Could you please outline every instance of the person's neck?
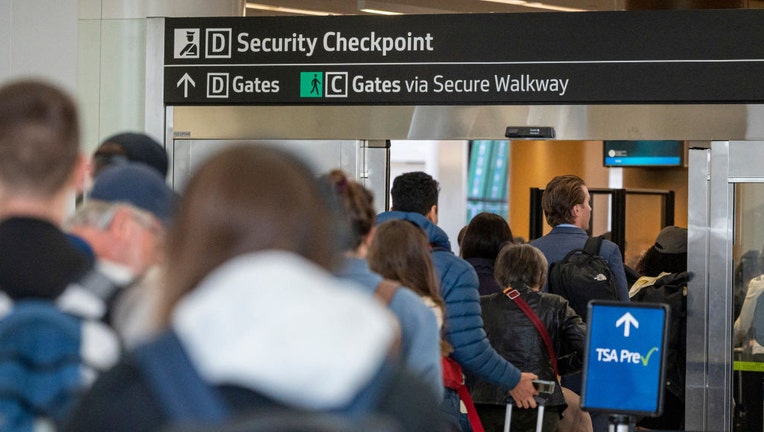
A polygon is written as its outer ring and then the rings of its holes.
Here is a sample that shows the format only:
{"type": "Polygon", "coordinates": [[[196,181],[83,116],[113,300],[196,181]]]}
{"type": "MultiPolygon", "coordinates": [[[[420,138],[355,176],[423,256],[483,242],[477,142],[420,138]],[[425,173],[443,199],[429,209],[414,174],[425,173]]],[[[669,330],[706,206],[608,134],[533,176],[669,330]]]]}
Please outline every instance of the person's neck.
{"type": "Polygon", "coordinates": [[[367,257],[368,251],[368,246],[362,243],[363,244],[359,245],[356,249],[347,251],[345,254],[348,257],[355,258],[364,259],[367,257]]]}
{"type": "Polygon", "coordinates": [[[61,192],[51,197],[46,198],[28,195],[14,195],[10,194],[6,196],[0,197],[0,219],[6,219],[12,217],[29,217],[48,221],[58,226],[61,225],[66,215],[69,204],[69,194],[65,192],[61,192]]]}

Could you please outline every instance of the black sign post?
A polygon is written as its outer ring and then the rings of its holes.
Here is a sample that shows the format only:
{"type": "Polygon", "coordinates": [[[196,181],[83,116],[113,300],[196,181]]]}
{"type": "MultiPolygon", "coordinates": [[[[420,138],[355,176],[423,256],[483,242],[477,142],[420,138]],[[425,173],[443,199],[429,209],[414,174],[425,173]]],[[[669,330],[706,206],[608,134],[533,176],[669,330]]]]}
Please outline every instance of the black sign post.
{"type": "Polygon", "coordinates": [[[764,73],[764,23],[764,10],[690,10],[672,11],[444,15],[229,18],[168,18],[165,22],[164,100],[167,105],[219,104],[286,105],[554,104],[657,103],[752,103],[764,101],[764,86],[759,82],[764,73]]]}

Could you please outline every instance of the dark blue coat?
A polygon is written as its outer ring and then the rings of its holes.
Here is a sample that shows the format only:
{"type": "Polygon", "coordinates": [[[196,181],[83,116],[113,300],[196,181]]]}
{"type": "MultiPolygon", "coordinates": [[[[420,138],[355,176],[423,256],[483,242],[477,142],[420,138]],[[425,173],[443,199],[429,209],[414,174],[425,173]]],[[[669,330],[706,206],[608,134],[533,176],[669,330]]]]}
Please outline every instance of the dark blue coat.
{"type": "Polygon", "coordinates": [[[509,390],[514,388],[520,380],[521,372],[497,353],[491,346],[484,331],[478,289],[478,279],[474,269],[469,263],[452,253],[448,238],[445,232],[422,215],[418,213],[391,211],[377,215],[377,224],[382,223],[388,220],[399,219],[411,221],[421,227],[427,234],[432,248],[433,263],[440,282],[441,295],[446,305],[446,339],[455,349],[450,356],[465,369],[477,377],[509,390]]]}

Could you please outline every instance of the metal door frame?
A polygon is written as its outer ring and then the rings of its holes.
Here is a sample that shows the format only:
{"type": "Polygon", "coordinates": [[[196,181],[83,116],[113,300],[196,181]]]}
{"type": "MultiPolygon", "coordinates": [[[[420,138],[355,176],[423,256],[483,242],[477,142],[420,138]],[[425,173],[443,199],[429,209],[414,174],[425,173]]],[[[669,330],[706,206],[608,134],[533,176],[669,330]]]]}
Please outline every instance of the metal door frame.
{"type": "Polygon", "coordinates": [[[735,213],[735,185],[745,183],[764,183],[764,142],[730,141],[711,142],[711,149],[691,149],[689,158],[688,231],[688,269],[693,275],[688,287],[686,407],[686,430],[726,431],[732,428],[733,379],[732,329],[733,325],[733,283],[734,269],[733,252],[735,213]]]}

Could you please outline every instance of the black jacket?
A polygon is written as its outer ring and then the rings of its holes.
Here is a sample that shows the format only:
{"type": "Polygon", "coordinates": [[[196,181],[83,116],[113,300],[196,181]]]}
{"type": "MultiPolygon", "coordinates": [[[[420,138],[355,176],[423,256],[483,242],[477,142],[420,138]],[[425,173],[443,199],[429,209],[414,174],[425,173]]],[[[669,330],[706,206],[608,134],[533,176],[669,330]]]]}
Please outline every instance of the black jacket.
{"type": "MultiPolygon", "coordinates": [[[[515,302],[504,294],[500,293],[481,297],[482,316],[484,321],[484,327],[491,345],[505,358],[522,371],[535,373],[542,380],[557,381],[553,371],[545,344],[537,329],[515,302]]],[[[519,288],[521,296],[537,314],[546,327],[558,358],[558,365],[561,374],[576,372],[582,367],[585,335],[585,325],[582,320],[561,296],[547,293],[535,292],[527,288],[519,288]]],[[[499,388],[483,381],[476,380],[471,389],[471,394],[475,403],[494,404],[505,404],[508,394],[499,388]]],[[[565,406],[564,398],[558,382],[554,393],[546,399],[545,406],[565,406]]]]}

